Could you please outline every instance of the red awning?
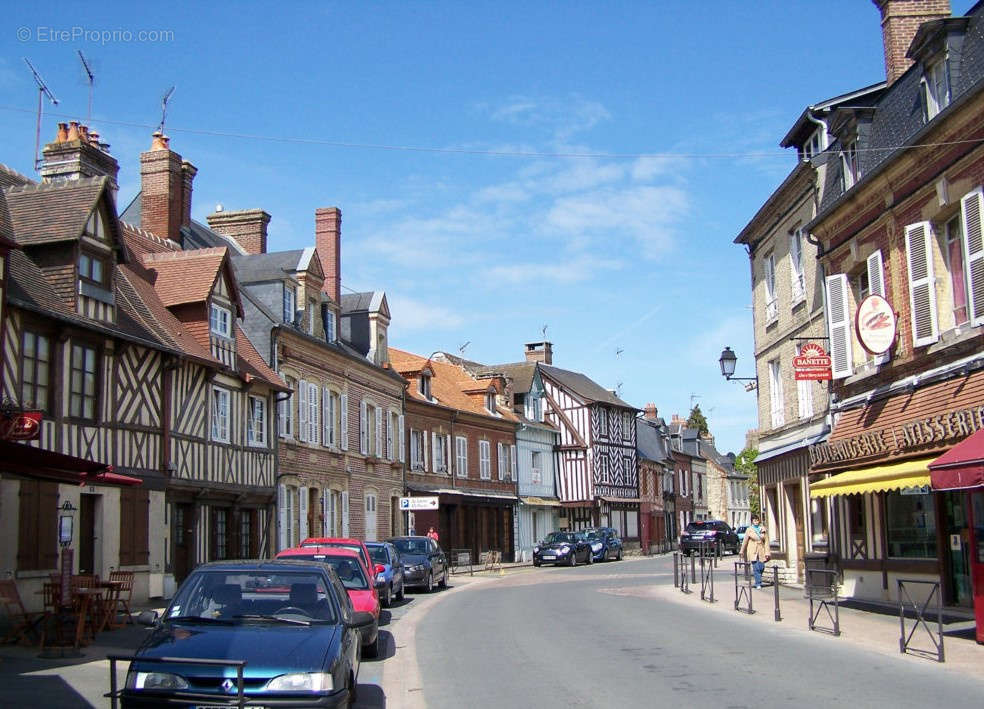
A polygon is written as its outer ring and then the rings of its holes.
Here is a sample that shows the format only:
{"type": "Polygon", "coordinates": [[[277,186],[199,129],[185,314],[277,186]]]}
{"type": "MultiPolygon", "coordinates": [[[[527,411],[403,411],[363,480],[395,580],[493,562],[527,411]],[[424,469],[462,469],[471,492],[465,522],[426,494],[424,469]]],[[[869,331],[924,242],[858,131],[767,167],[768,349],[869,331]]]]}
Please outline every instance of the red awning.
{"type": "Polygon", "coordinates": [[[95,483],[134,486],[142,484],[142,479],[113,472],[112,466],[15,442],[0,440],[0,473],[24,477],[71,483],[82,485],[95,483]]]}
{"type": "Polygon", "coordinates": [[[929,464],[931,487],[936,490],[950,490],[972,488],[984,486],[984,430],[980,430],[965,439],[929,464]]]}

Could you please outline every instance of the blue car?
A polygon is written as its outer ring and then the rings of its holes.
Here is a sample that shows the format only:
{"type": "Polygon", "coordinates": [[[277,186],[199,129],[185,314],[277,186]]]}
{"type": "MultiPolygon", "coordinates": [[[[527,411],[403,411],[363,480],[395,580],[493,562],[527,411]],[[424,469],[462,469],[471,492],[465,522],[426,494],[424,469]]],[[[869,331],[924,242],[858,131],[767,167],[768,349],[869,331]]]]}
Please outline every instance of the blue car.
{"type": "Polygon", "coordinates": [[[598,527],[581,530],[591,545],[593,558],[594,561],[621,560],[623,556],[623,545],[616,529],[608,527],[598,527]]]}
{"type": "Polygon", "coordinates": [[[327,564],[307,561],[273,560],[263,561],[214,562],[197,567],[183,583],[161,618],[151,611],[141,613],[140,622],[154,627],[130,661],[125,686],[118,694],[123,707],[196,706],[232,706],[241,697],[247,704],[282,707],[324,707],[347,706],[355,700],[360,661],[360,628],[374,623],[372,614],[355,612],[335,571],[327,564]],[[237,676],[237,664],[242,672],[242,687],[237,676]]]}
{"type": "Polygon", "coordinates": [[[366,542],[365,544],[369,551],[371,561],[375,565],[381,565],[384,569],[376,574],[375,584],[378,592],[381,604],[385,607],[390,607],[394,597],[401,602],[405,598],[404,579],[404,567],[399,552],[393,544],[388,542],[366,542]]]}

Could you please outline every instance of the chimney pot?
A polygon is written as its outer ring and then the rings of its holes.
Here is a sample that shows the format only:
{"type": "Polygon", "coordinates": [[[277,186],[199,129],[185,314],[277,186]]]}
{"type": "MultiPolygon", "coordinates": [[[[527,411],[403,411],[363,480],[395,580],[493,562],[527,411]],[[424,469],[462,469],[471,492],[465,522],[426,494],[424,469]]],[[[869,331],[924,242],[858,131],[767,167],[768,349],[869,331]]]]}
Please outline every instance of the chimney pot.
{"type": "Polygon", "coordinates": [[[83,178],[106,176],[110,179],[111,188],[115,196],[118,185],[119,166],[116,160],[102,149],[98,141],[98,133],[82,133],[84,127],[75,122],[70,123],[59,123],[55,140],[45,145],[42,152],[41,177],[44,182],[59,180],[75,180],[83,178]]]}
{"type": "Polygon", "coordinates": [[[58,123],[58,129],[56,134],[56,138],[55,142],[58,143],[66,142],[68,139],[68,124],[63,122],[58,123]]]}
{"type": "Polygon", "coordinates": [[[67,139],[69,141],[79,140],[79,123],[76,121],[70,121],[68,130],[67,139]]]}
{"type": "Polygon", "coordinates": [[[152,151],[165,150],[169,150],[169,138],[159,131],[155,131],[152,136],[152,142],[151,149],[152,151]]]}

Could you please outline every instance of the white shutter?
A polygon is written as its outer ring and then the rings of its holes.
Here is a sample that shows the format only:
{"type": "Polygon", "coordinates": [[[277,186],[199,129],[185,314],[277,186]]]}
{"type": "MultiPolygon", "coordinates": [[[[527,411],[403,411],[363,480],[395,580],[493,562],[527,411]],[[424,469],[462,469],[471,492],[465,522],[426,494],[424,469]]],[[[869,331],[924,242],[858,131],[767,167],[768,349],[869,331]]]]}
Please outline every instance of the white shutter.
{"type": "Polygon", "coordinates": [[[288,434],[286,426],[287,421],[286,420],[287,408],[291,400],[289,399],[278,400],[278,431],[280,437],[286,437],[288,434]]]}
{"type": "Polygon", "coordinates": [[[342,537],[349,537],[349,491],[341,491],[341,505],[342,537]]]}
{"type": "Polygon", "coordinates": [[[867,259],[867,266],[869,289],[870,294],[886,297],[886,293],[884,285],[883,264],[882,255],[880,250],[876,250],[867,259]]]}
{"type": "Polygon", "coordinates": [[[515,482],[518,478],[517,463],[517,451],[516,446],[511,444],[509,447],[510,448],[511,480],[515,482]]]}
{"type": "Polygon", "coordinates": [[[452,470],[451,458],[454,454],[451,445],[451,436],[449,434],[445,436],[444,464],[446,472],[450,475],[452,470]]]}
{"type": "Polygon", "coordinates": [[[318,400],[319,394],[319,389],[318,385],[313,383],[309,385],[309,406],[310,410],[309,423],[309,441],[316,444],[319,443],[320,430],[319,419],[319,404],[318,400]]]}
{"type": "Polygon", "coordinates": [[[375,407],[375,449],[374,453],[379,457],[383,457],[382,432],[383,423],[382,410],[380,407],[375,407]]]}
{"type": "Polygon", "coordinates": [[[963,222],[963,238],[965,265],[967,274],[969,314],[970,322],[974,327],[984,322],[984,194],[980,187],[961,199],[963,222]]]}
{"type": "Polygon", "coordinates": [[[504,446],[500,441],[497,445],[497,464],[498,480],[504,480],[505,474],[505,463],[504,446]]]}
{"type": "Polygon", "coordinates": [[[322,444],[327,446],[333,443],[331,434],[332,418],[330,407],[331,394],[327,388],[323,388],[322,393],[322,427],[323,431],[322,438],[322,444]]]}
{"type": "Polygon", "coordinates": [[[348,394],[341,394],[341,413],[340,417],[341,421],[341,443],[340,448],[343,450],[348,450],[349,444],[348,421],[348,394]]]}
{"type": "Polygon", "coordinates": [[[365,456],[368,452],[368,425],[367,404],[364,400],[360,402],[360,452],[365,456]]]}
{"type": "Polygon", "coordinates": [[[932,234],[930,222],[920,222],[906,226],[905,231],[909,278],[909,287],[913,343],[913,347],[919,347],[936,342],[939,338],[936,304],[936,289],[933,265],[932,234]]]}
{"type": "Polygon", "coordinates": [[[425,429],[421,434],[421,449],[423,464],[423,470],[429,470],[428,441],[428,433],[425,429]]]}
{"type": "Polygon", "coordinates": [[[399,459],[401,463],[406,463],[405,441],[404,415],[400,414],[398,418],[399,436],[399,459]]]}
{"type": "Polygon", "coordinates": [[[332,536],[330,528],[331,520],[331,510],[330,505],[331,491],[325,487],[322,491],[321,503],[322,505],[322,517],[323,521],[322,526],[322,535],[328,537],[332,536]]]}
{"type": "Polygon", "coordinates": [[[826,277],[827,299],[827,313],[832,363],[832,375],[834,379],[849,377],[853,372],[853,358],[848,296],[848,283],[846,274],[837,274],[826,277]]]}
{"type": "Polygon", "coordinates": [[[278,488],[279,537],[279,542],[278,551],[283,549],[289,547],[290,543],[288,536],[287,503],[286,497],[287,495],[286,485],[280,484],[278,488]]]}
{"type": "Polygon", "coordinates": [[[298,427],[298,437],[300,441],[308,441],[308,427],[309,413],[308,396],[309,389],[307,381],[301,380],[298,386],[298,391],[300,397],[298,411],[299,420],[298,427]]]}
{"type": "Polygon", "coordinates": [[[387,410],[385,418],[385,439],[386,443],[385,452],[385,458],[390,461],[394,460],[393,447],[393,437],[395,432],[392,429],[392,410],[387,410]]]}
{"type": "Polygon", "coordinates": [[[309,536],[309,526],[308,522],[309,504],[309,491],[308,487],[303,486],[299,488],[299,538],[301,542],[309,536]]]}

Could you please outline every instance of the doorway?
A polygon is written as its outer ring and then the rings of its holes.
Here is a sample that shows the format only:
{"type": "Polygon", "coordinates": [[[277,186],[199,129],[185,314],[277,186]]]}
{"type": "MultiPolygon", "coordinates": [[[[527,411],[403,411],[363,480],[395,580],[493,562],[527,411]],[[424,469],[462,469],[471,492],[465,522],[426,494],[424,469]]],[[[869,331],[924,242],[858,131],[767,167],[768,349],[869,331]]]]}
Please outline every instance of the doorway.
{"type": "Polygon", "coordinates": [[[179,584],[185,579],[192,569],[194,542],[194,510],[193,505],[186,503],[176,503],[174,506],[172,535],[174,548],[173,559],[175,581],[179,584]]]}
{"type": "Polygon", "coordinates": [[[79,574],[95,574],[95,548],[97,538],[95,534],[96,524],[96,508],[99,495],[89,494],[81,494],[80,499],[79,532],[79,574]]]}
{"type": "Polygon", "coordinates": [[[973,603],[970,563],[971,542],[970,537],[970,527],[966,512],[967,496],[962,492],[951,492],[942,493],[943,519],[943,542],[945,550],[945,571],[947,578],[948,602],[958,606],[971,607],[973,603]]]}

